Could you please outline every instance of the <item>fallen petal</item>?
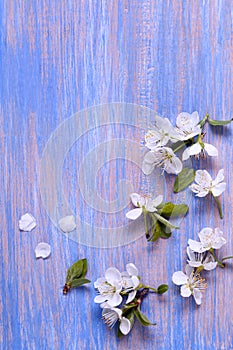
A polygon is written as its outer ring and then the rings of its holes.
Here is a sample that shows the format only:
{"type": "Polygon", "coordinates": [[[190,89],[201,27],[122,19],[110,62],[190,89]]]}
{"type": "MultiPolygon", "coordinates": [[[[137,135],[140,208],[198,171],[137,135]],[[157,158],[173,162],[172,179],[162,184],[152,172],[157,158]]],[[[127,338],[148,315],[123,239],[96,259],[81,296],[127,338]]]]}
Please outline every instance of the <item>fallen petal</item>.
{"type": "Polygon", "coordinates": [[[25,231],[29,232],[34,228],[37,226],[35,218],[29,213],[24,214],[26,215],[21,216],[21,219],[19,221],[19,228],[21,231],[25,231]]]}
{"type": "Polygon", "coordinates": [[[64,218],[60,219],[58,223],[61,230],[66,233],[71,232],[76,228],[76,226],[75,219],[73,215],[69,215],[71,216],[62,217],[64,218]]]}
{"type": "Polygon", "coordinates": [[[36,258],[41,258],[45,259],[50,256],[51,252],[51,246],[47,243],[42,242],[40,243],[36,246],[35,251],[36,258]]]}

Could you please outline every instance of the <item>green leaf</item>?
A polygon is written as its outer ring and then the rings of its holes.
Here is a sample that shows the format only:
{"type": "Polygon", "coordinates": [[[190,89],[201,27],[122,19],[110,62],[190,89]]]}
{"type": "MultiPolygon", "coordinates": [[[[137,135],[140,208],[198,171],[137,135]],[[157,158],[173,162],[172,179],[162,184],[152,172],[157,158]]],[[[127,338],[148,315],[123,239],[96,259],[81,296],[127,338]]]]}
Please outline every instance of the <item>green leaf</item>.
{"type": "Polygon", "coordinates": [[[169,288],[167,284],[161,284],[158,288],[157,290],[158,294],[162,294],[166,292],[167,292],[167,291],[169,288]]]}
{"type": "Polygon", "coordinates": [[[66,279],[66,283],[69,284],[72,280],[85,277],[85,276],[87,272],[87,259],[82,259],[76,262],[68,269],[66,279]]]}
{"type": "Polygon", "coordinates": [[[183,168],[183,169],[177,176],[174,185],[174,189],[172,190],[176,193],[180,192],[181,191],[191,184],[195,179],[195,170],[190,168],[183,168]]]}
{"type": "Polygon", "coordinates": [[[83,268],[81,276],[82,277],[84,278],[85,277],[87,273],[88,267],[87,259],[82,259],[83,263],[83,268]]]}
{"type": "Polygon", "coordinates": [[[233,118],[228,120],[223,120],[225,121],[221,120],[216,120],[210,119],[208,116],[208,121],[211,126],[224,126],[231,123],[233,120],[233,118]]]}
{"type": "Polygon", "coordinates": [[[166,226],[160,222],[156,220],[154,224],[151,229],[152,234],[151,235],[148,240],[148,242],[154,242],[159,238],[167,239],[170,238],[171,234],[171,228],[170,228],[166,226]]]}
{"type": "Polygon", "coordinates": [[[79,279],[74,279],[69,283],[71,284],[69,284],[71,288],[75,288],[80,286],[91,282],[90,280],[83,278],[77,278],[79,279]]]}
{"type": "Polygon", "coordinates": [[[179,229],[179,227],[175,226],[172,224],[170,222],[160,215],[156,213],[154,213],[155,216],[158,220],[159,221],[162,223],[166,226],[170,228],[177,229],[179,229]]]}
{"type": "Polygon", "coordinates": [[[176,217],[186,215],[187,212],[189,208],[188,209],[188,205],[184,204],[177,204],[179,205],[174,204],[171,202],[166,202],[160,213],[163,217],[165,217],[169,219],[171,217],[176,217]]]}
{"type": "Polygon", "coordinates": [[[140,323],[144,326],[156,325],[156,323],[151,323],[147,317],[148,316],[146,316],[141,312],[139,306],[138,308],[134,310],[134,313],[140,323]]]}
{"type": "Polygon", "coordinates": [[[151,230],[152,234],[149,236],[148,241],[153,242],[157,241],[160,237],[161,231],[160,223],[156,220],[152,226],[151,230]]]}

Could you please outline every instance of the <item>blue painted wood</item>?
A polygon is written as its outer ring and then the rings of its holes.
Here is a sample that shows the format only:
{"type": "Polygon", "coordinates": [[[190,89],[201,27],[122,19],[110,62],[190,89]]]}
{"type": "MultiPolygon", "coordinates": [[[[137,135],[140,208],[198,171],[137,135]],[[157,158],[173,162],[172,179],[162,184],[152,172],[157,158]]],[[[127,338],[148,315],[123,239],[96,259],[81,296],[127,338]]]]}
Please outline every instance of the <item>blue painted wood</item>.
{"type": "MultiPolygon", "coordinates": [[[[209,286],[202,306],[197,308],[192,300],[185,300],[180,297],[178,289],[171,284],[171,274],[185,265],[185,250],[188,238],[197,238],[197,232],[204,226],[221,226],[229,243],[223,249],[223,253],[232,253],[232,183],[231,179],[232,167],[231,126],[219,132],[208,129],[207,139],[217,145],[222,156],[215,160],[200,161],[200,167],[209,166],[216,172],[221,166],[225,169],[228,186],[224,198],[225,220],[221,221],[212,206],[198,199],[193,200],[187,217],[182,223],[181,228],[170,240],[148,245],[144,238],[124,247],[112,249],[98,249],[85,247],[69,240],[54,227],[46,213],[40,198],[38,179],[39,166],[43,150],[52,132],[65,120],[75,112],[98,104],[120,101],[139,104],[154,109],[174,122],[179,111],[198,111],[202,116],[207,112],[214,117],[225,119],[232,116],[232,83],[233,79],[232,62],[232,4],[231,0],[193,1],[153,0],[111,1],[35,1],[14,0],[0,2],[1,20],[1,116],[0,144],[1,156],[1,233],[0,246],[2,254],[1,268],[0,323],[0,346],[1,350],[40,349],[138,349],[216,349],[227,350],[233,348],[232,299],[232,264],[224,270],[218,270],[208,275],[209,286]],[[149,318],[158,322],[157,327],[143,329],[138,323],[129,336],[119,340],[102,323],[98,306],[93,303],[95,293],[91,287],[81,288],[64,298],[62,291],[67,268],[75,261],[85,256],[89,259],[90,268],[88,276],[94,280],[103,274],[107,267],[115,265],[122,270],[127,262],[132,261],[138,266],[144,281],[155,285],[168,281],[171,291],[159,299],[154,295],[145,300],[143,307],[149,318]],[[18,218],[28,210],[37,218],[38,226],[32,233],[18,232],[18,218]],[[52,257],[45,261],[35,260],[34,249],[38,241],[48,241],[52,247],[52,257]]],[[[75,164],[75,154],[69,164],[75,164]]],[[[64,183],[75,180],[65,178],[64,183]]]]}

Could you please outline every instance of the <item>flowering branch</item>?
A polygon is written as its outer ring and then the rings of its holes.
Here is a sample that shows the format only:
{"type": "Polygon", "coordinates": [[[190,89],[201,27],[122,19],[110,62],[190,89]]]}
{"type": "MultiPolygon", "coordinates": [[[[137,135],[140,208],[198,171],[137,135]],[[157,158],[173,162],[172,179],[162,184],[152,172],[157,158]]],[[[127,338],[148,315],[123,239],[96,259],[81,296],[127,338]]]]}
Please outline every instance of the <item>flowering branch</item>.
{"type": "Polygon", "coordinates": [[[113,267],[108,268],[104,277],[98,278],[94,285],[99,294],[95,297],[94,302],[99,303],[102,310],[102,318],[105,324],[107,324],[110,329],[118,322],[118,336],[120,337],[129,333],[134,325],[135,316],[143,326],[155,325],[157,323],[151,323],[145,315],[141,312],[140,307],[144,298],[150,293],[154,293],[163,294],[168,290],[168,286],[166,284],[160,285],[157,289],[152,287],[143,285],[140,281],[140,277],[138,275],[138,270],[133,263],[126,264],[126,271],[121,273],[119,270],[113,267]]]}

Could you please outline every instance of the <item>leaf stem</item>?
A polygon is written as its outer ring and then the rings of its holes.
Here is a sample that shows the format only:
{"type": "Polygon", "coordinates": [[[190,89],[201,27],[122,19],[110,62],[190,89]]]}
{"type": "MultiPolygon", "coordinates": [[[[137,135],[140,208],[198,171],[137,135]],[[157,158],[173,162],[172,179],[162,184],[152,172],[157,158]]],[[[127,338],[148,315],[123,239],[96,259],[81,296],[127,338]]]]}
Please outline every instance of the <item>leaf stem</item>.
{"type": "Polygon", "coordinates": [[[212,248],[208,251],[211,253],[215,260],[221,268],[224,268],[225,266],[222,261],[219,260],[216,255],[213,248],[212,248]]]}
{"type": "Polygon", "coordinates": [[[158,293],[158,289],[148,286],[144,286],[144,288],[150,290],[148,291],[158,293]]]}
{"type": "Polygon", "coordinates": [[[209,117],[209,116],[208,112],[204,117],[199,123],[200,127],[203,128],[209,117]]]}
{"type": "Polygon", "coordinates": [[[217,205],[217,206],[219,213],[221,219],[223,219],[223,215],[222,208],[221,204],[218,198],[219,197],[216,197],[212,194],[213,197],[217,205]]]}
{"type": "Polygon", "coordinates": [[[147,213],[146,209],[143,208],[144,223],[145,229],[146,232],[145,232],[147,240],[149,238],[149,234],[147,222],[147,215],[148,211],[147,213]]]}
{"type": "Polygon", "coordinates": [[[228,256],[223,258],[222,257],[222,261],[228,260],[229,259],[233,259],[233,256],[228,256]]]}
{"type": "Polygon", "coordinates": [[[187,144],[183,143],[182,144],[178,146],[178,147],[173,150],[174,154],[175,153],[181,149],[187,144]]]}

